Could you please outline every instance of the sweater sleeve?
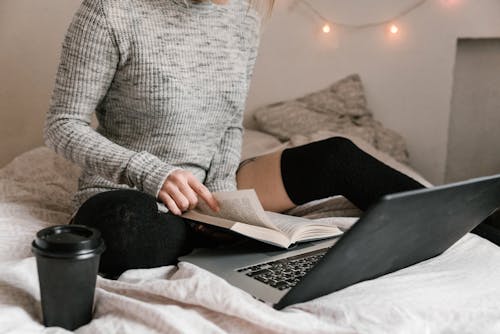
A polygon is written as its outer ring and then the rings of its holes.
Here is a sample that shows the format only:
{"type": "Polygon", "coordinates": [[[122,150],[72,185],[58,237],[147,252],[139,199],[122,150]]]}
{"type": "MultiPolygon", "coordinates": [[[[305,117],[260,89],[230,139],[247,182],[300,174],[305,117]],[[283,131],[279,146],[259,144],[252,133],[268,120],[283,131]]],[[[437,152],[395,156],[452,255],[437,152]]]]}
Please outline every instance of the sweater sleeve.
{"type": "Polygon", "coordinates": [[[235,117],[230,125],[225,131],[218,150],[214,156],[210,167],[208,171],[205,184],[209,190],[213,192],[220,191],[232,191],[237,189],[236,184],[236,173],[240,160],[242,140],[242,135],[243,131],[241,123],[242,123],[242,117],[235,117]]]}
{"type": "MultiPolygon", "coordinates": [[[[240,110],[232,120],[225,132],[222,139],[218,150],[213,159],[209,170],[208,171],[205,184],[209,190],[214,192],[219,191],[233,191],[237,189],[236,178],[236,172],[240,163],[243,131],[243,110],[240,110]]],[[[260,30],[256,30],[253,40],[250,46],[249,56],[247,64],[246,74],[247,88],[249,88],[258,52],[258,48],[260,39],[260,30]]]]}
{"type": "Polygon", "coordinates": [[[115,71],[119,63],[119,54],[113,33],[108,24],[101,0],[84,0],[74,17],[63,42],[62,51],[50,108],[46,120],[44,134],[46,144],[64,157],[80,166],[87,171],[99,175],[112,182],[119,184],[127,184],[156,197],[165,179],[175,168],[146,151],[137,152],[116,144],[95,131],[90,125],[92,115],[105,97],[114,77],[115,71]]]}

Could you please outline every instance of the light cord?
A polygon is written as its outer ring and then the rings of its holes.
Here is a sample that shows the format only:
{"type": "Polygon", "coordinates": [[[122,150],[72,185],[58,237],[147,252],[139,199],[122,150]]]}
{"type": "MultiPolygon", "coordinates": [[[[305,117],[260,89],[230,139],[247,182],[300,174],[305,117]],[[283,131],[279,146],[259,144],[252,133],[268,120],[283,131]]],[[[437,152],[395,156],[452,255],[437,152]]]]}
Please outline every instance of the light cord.
{"type": "Polygon", "coordinates": [[[306,7],[315,15],[325,23],[328,23],[334,26],[340,26],[349,29],[364,29],[372,27],[381,25],[385,25],[395,21],[407,15],[415,10],[424,4],[429,0],[420,0],[413,4],[396,15],[388,19],[377,21],[370,22],[362,24],[352,24],[331,20],[324,15],[315,7],[311,4],[309,0],[301,0],[299,4],[303,4],[306,7]]]}

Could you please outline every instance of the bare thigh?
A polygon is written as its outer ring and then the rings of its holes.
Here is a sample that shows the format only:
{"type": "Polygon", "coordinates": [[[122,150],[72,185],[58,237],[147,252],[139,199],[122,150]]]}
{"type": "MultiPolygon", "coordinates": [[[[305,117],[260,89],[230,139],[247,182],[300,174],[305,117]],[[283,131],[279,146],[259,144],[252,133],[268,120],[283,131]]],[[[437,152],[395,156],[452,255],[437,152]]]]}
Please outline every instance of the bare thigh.
{"type": "Polygon", "coordinates": [[[245,189],[254,188],[265,210],[279,212],[292,208],[296,206],[290,199],[287,194],[283,184],[281,174],[280,161],[282,150],[259,156],[254,160],[243,165],[238,171],[236,176],[238,189],[245,189]]]}

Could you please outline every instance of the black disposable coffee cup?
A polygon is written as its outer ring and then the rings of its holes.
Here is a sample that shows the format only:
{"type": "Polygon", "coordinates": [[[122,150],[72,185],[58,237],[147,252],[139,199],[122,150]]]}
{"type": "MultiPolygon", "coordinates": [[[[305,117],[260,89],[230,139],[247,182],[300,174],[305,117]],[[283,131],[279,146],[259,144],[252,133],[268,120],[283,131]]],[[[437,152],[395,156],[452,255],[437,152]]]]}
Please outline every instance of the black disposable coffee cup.
{"type": "Polygon", "coordinates": [[[32,243],[32,250],[36,257],[41,297],[43,320],[45,327],[56,326],[71,330],[75,329],[91,321],[92,317],[95,286],[101,253],[105,250],[104,242],[98,230],[81,225],[60,225],[43,229],[38,232],[35,239],[32,243]]]}

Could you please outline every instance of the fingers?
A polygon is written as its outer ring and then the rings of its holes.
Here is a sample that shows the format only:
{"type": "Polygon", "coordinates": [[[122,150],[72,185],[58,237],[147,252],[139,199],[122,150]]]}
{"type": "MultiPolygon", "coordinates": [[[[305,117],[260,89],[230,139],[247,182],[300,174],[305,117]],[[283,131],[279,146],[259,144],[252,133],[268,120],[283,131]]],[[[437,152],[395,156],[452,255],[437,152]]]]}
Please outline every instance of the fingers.
{"type": "Polygon", "coordinates": [[[159,192],[159,196],[160,200],[164,203],[171,212],[176,215],[180,215],[183,213],[182,212],[178,207],[176,203],[171,197],[169,194],[164,191],[159,192]]]}
{"type": "Polygon", "coordinates": [[[190,203],[186,196],[180,191],[180,189],[174,186],[170,186],[168,187],[167,188],[167,192],[170,197],[174,200],[177,206],[181,211],[185,211],[189,209],[190,205],[190,203]]]}
{"type": "Polygon", "coordinates": [[[169,175],[162,188],[158,197],[168,208],[173,214],[180,215],[185,211],[195,208],[198,203],[198,196],[204,200],[212,210],[219,211],[219,206],[214,196],[194,175],[187,171],[181,170],[176,170],[169,175]]]}
{"type": "Polygon", "coordinates": [[[205,201],[212,210],[217,212],[220,210],[219,205],[216,199],[210,191],[200,182],[195,178],[190,178],[188,181],[190,186],[200,197],[201,198],[205,201]]]}
{"type": "Polygon", "coordinates": [[[189,205],[187,209],[193,209],[197,206],[198,202],[198,198],[196,194],[192,188],[186,183],[181,184],[179,188],[180,191],[184,196],[187,200],[189,205]]]}

